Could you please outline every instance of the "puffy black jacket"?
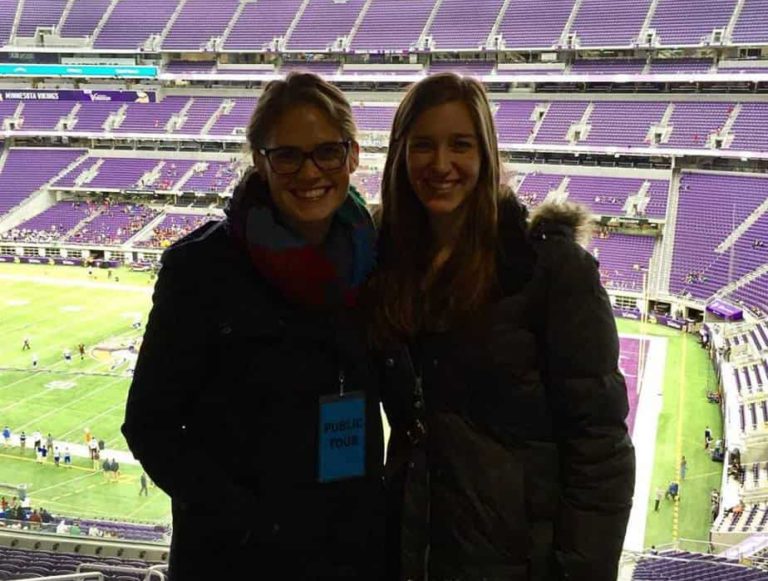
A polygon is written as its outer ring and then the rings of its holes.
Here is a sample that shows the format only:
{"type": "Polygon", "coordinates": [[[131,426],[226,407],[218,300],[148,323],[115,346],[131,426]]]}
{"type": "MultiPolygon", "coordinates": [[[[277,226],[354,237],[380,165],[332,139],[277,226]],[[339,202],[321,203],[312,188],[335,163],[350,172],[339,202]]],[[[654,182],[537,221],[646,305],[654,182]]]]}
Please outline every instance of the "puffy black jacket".
{"type": "Polygon", "coordinates": [[[130,448],[152,479],[172,497],[173,525],[170,572],[172,581],[272,578],[301,579],[375,579],[381,572],[383,446],[378,392],[359,330],[350,313],[316,314],[289,303],[255,271],[245,254],[232,243],[225,223],[208,223],[172,247],[164,255],[147,328],[130,392],[123,431],[130,448]],[[366,391],[366,477],[318,484],[319,398],[339,393],[339,371],[344,370],[346,391],[366,391]]]}
{"type": "Polygon", "coordinates": [[[395,566],[389,578],[437,581],[531,581],[568,579],[574,581],[615,581],[634,485],[634,454],[625,423],[628,405],[624,380],[618,369],[618,338],[609,300],[601,285],[595,260],[573,240],[585,217],[574,207],[543,206],[526,234],[519,205],[508,200],[502,215],[503,246],[499,263],[502,294],[468,324],[448,332],[417,336],[410,346],[395,346],[381,354],[384,404],[392,430],[387,456],[389,518],[388,553],[395,566]]]}

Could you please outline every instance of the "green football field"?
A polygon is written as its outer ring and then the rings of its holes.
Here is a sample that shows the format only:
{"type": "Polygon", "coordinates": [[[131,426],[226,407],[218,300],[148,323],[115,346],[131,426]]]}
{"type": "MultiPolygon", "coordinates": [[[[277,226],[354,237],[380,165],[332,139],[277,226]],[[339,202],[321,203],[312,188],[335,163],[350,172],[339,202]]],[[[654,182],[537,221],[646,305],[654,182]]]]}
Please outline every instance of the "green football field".
{"type": "MultiPolygon", "coordinates": [[[[130,378],[131,356],[129,348],[133,341],[137,348],[151,302],[152,281],[149,274],[116,270],[108,281],[106,271],[95,270],[92,277],[82,268],[0,264],[0,425],[9,425],[13,431],[52,433],[56,441],[82,444],[86,427],[115,451],[128,449],[119,431],[130,378]],[[76,350],[79,343],[86,344],[86,355],[82,362],[76,350]],[[64,362],[63,350],[72,350],[72,363],[64,362]],[[138,331],[131,326],[138,317],[143,323],[138,331]],[[29,338],[31,350],[21,350],[25,338],[29,338]],[[33,355],[38,356],[38,368],[32,368],[33,355]]],[[[679,504],[664,503],[660,512],[653,512],[653,499],[648,497],[649,509],[645,538],[646,546],[671,543],[681,539],[706,540],[709,526],[709,490],[719,486],[721,465],[711,464],[699,441],[705,425],[710,425],[717,436],[721,431],[718,408],[706,402],[705,392],[714,381],[706,353],[697,346],[693,338],[664,328],[618,320],[619,331],[627,333],[644,333],[667,338],[663,406],[656,434],[634,435],[655,440],[656,447],[651,489],[664,485],[676,474],[678,458],[684,453],[688,459],[688,477],[682,487],[679,504]]],[[[22,457],[18,448],[0,449],[0,484],[28,483],[33,504],[61,514],[166,523],[170,520],[170,501],[159,489],[151,488],[149,498],[138,497],[140,466],[122,465],[120,482],[108,482],[82,458],[75,458],[72,469],[36,464],[30,449],[22,457]]]]}
{"type": "MultiPolygon", "coordinates": [[[[84,268],[2,264],[0,268],[0,385],[0,424],[9,426],[14,433],[50,432],[56,441],[83,444],[86,427],[97,439],[104,439],[108,449],[126,450],[127,446],[120,433],[125,399],[129,385],[130,347],[132,340],[138,345],[151,301],[152,282],[149,274],[115,270],[112,280],[107,280],[107,271],[95,270],[92,277],[84,268]],[[66,348],[72,351],[72,361],[68,364],[62,355],[66,348]],[[82,361],[76,346],[85,344],[86,355],[82,361]],[[143,323],[138,331],[131,326],[138,318],[143,323]],[[30,349],[22,350],[25,338],[29,339],[30,349]],[[32,368],[33,356],[38,359],[38,368],[32,368]]],[[[23,457],[18,448],[0,449],[0,483],[13,485],[27,483],[33,507],[42,506],[56,514],[99,517],[164,523],[169,521],[170,501],[159,489],[151,488],[148,498],[138,496],[140,467],[122,463],[120,482],[107,482],[100,471],[91,469],[90,460],[75,457],[71,468],[37,464],[30,448],[23,457]]],[[[10,489],[0,493],[12,496],[10,489]]]]}
{"type": "Polygon", "coordinates": [[[645,534],[645,547],[660,546],[680,543],[690,550],[706,550],[706,545],[685,543],[686,540],[707,541],[711,522],[709,498],[712,488],[720,489],[723,464],[713,462],[703,448],[703,433],[708,424],[716,440],[722,433],[722,420],[718,406],[708,403],[706,396],[707,391],[716,389],[717,381],[706,351],[699,346],[694,336],[688,335],[659,326],[648,324],[644,326],[632,321],[618,320],[619,331],[667,338],[667,350],[664,368],[663,404],[655,435],[637,431],[633,436],[636,442],[641,438],[650,438],[656,441],[650,495],[647,499],[635,498],[635,503],[648,502],[648,510],[645,534]],[[679,461],[682,456],[686,457],[688,466],[686,479],[680,482],[679,502],[662,500],[659,512],[654,512],[654,492],[660,485],[665,491],[669,481],[679,476],[679,461]]]}

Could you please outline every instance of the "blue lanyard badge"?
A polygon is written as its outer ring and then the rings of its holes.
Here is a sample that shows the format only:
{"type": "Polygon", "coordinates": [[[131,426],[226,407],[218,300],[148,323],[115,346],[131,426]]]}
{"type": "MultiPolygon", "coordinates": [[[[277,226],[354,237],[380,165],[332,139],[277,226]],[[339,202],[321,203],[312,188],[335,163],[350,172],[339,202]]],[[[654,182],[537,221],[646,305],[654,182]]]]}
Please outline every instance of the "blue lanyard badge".
{"type": "Polygon", "coordinates": [[[365,396],[363,392],[351,392],[347,394],[321,397],[319,407],[319,436],[318,481],[327,482],[363,476],[365,475],[365,396]]]}

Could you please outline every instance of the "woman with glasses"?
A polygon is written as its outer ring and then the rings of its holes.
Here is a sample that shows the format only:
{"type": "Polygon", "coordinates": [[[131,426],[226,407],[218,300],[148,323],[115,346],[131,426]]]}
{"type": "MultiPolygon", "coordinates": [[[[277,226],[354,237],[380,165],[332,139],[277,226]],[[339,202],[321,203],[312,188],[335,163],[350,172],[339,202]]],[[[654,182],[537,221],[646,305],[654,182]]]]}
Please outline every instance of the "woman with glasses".
{"type": "Polygon", "coordinates": [[[360,195],[350,185],[350,175],[358,167],[359,149],[351,107],[338,89],[311,74],[294,74],[266,86],[246,131],[254,166],[237,187],[223,223],[209,223],[177,242],[164,255],[149,320],[129,396],[123,431],[131,449],[153,481],[171,496],[174,522],[169,571],[172,581],[207,579],[376,579],[381,570],[382,525],[381,472],[383,446],[378,394],[354,312],[358,292],[374,265],[374,226],[360,195]]]}
{"type": "Polygon", "coordinates": [[[388,545],[391,579],[485,581],[614,581],[631,503],[634,479],[634,456],[624,420],[628,409],[625,383],[618,369],[618,340],[609,300],[600,282],[595,261],[576,241],[588,226],[588,214],[575,205],[541,205],[528,224],[524,207],[501,187],[501,169],[492,112],[480,83],[451,74],[440,74],[421,81],[410,89],[396,112],[382,184],[382,211],[378,269],[372,280],[373,338],[381,353],[382,397],[392,431],[387,451],[388,545]]]}

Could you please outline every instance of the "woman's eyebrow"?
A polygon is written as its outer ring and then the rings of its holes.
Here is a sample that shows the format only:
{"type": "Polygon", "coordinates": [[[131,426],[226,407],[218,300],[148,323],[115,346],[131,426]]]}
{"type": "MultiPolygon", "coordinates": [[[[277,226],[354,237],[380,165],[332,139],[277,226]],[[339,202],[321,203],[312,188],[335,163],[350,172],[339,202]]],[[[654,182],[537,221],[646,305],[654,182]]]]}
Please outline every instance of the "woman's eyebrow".
{"type": "MultiPolygon", "coordinates": [[[[477,135],[473,133],[452,133],[447,136],[453,138],[466,138],[477,139],[477,135]]],[[[430,135],[426,135],[415,134],[408,137],[413,140],[417,139],[421,139],[430,140],[434,138],[430,135]]]]}

